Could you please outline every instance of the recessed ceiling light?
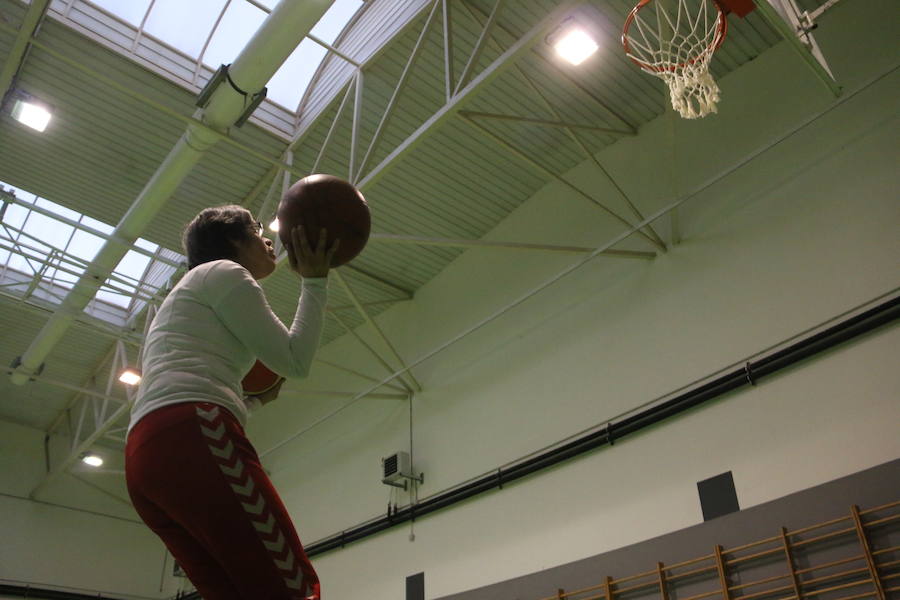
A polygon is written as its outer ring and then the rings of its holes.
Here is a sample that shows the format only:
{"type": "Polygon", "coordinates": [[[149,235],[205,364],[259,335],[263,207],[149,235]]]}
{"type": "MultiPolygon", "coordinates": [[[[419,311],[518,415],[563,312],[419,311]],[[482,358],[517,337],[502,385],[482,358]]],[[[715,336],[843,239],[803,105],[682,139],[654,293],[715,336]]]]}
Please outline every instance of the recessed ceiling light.
{"type": "Polygon", "coordinates": [[[118,380],[127,385],[134,385],[138,384],[141,380],[141,376],[140,372],[136,369],[132,368],[127,368],[121,373],[118,380]]]}
{"type": "Polygon", "coordinates": [[[93,467],[100,467],[103,463],[103,459],[99,456],[95,454],[86,454],[81,457],[81,459],[84,463],[89,465],[93,467]]]}
{"type": "Polygon", "coordinates": [[[11,114],[13,118],[30,127],[40,132],[45,130],[52,116],[46,107],[36,103],[21,99],[15,99],[11,114]]]}
{"type": "Polygon", "coordinates": [[[583,29],[577,28],[573,28],[558,38],[554,45],[559,56],[574,65],[579,65],[598,49],[598,45],[583,29]]]}

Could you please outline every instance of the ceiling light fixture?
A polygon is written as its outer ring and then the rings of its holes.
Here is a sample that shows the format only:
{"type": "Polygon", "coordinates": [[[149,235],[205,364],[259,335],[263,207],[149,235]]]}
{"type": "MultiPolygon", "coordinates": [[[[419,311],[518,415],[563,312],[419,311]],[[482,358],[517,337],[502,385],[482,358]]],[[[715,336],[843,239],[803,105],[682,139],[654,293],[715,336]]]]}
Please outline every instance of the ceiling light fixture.
{"type": "Polygon", "coordinates": [[[579,65],[590,56],[596,52],[599,47],[595,40],[588,34],[584,27],[580,26],[571,19],[567,19],[548,39],[549,43],[554,46],[558,55],[573,65],[579,65]]]}
{"type": "Polygon", "coordinates": [[[140,371],[134,368],[129,367],[122,371],[119,377],[119,381],[127,385],[137,385],[141,380],[141,375],[140,371]]]}
{"type": "Polygon", "coordinates": [[[51,120],[52,114],[49,106],[37,100],[28,94],[22,92],[18,92],[13,99],[12,104],[11,116],[20,122],[40,132],[44,131],[51,120]]]}
{"type": "Polygon", "coordinates": [[[95,454],[91,453],[86,453],[81,456],[81,461],[90,466],[95,467],[100,467],[104,463],[103,459],[99,456],[95,454]]]}

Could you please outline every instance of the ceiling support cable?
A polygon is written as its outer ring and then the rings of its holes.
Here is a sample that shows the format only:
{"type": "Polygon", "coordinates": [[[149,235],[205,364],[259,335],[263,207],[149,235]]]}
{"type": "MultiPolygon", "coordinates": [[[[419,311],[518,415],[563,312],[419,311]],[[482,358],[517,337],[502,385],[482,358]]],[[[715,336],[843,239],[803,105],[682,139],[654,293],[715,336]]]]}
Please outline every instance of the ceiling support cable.
{"type": "MultiPolygon", "coordinates": [[[[405,235],[383,234],[370,234],[370,241],[385,243],[395,243],[428,246],[436,246],[469,248],[473,247],[538,251],[572,254],[586,254],[594,251],[596,247],[567,246],[544,244],[475,239],[455,239],[405,235]]],[[[610,249],[602,252],[603,256],[624,258],[651,259],[657,256],[652,252],[617,250],[610,249]]]]}
{"type": "Polygon", "coordinates": [[[393,150],[382,162],[356,184],[364,192],[376,183],[398,164],[402,158],[416,148],[431,134],[457,114],[467,103],[492,82],[524,54],[567,14],[578,2],[574,0],[568,0],[563,2],[496,59],[447,103],[439,109],[413,133],[393,150]]]}
{"type": "MultiPolygon", "coordinates": [[[[637,208],[625,192],[603,166],[596,157],[585,145],[570,127],[566,127],[565,131],[581,150],[584,156],[592,161],[609,182],[619,193],[638,220],[643,220],[644,216],[637,208]]],[[[559,120],[563,120],[559,112],[540,90],[536,84],[521,68],[517,66],[520,77],[524,79],[535,95],[540,98],[545,107],[559,120]]],[[[656,241],[657,245],[661,245],[665,251],[666,245],[653,228],[652,225],[648,225],[645,232],[656,241]]]]}
{"type": "MultiPolygon", "coordinates": [[[[361,268],[353,266],[352,264],[348,264],[340,267],[345,270],[362,276],[387,287],[402,294],[403,297],[398,300],[408,300],[412,299],[414,294],[412,290],[402,287],[370,272],[361,268]]],[[[370,234],[370,240],[373,236],[379,234],[370,234]]]]}
{"type": "MultiPolygon", "coordinates": [[[[310,1],[304,2],[281,2],[263,23],[228,70],[233,85],[219,85],[212,91],[204,108],[199,109],[194,115],[203,125],[191,123],[115,228],[114,237],[133,243],[209,149],[227,135],[227,129],[240,119],[248,106],[249,98],[257,94],[303,38],[331,5],[331,0],[310,1]],[[242,94],[236,88],[249,91],[242,94]]],[[[107,242],[57,310],[20,358],[16,371],[10,378],[15,385],[24,385],[28,377],[42,366],[46,358],[62,338],[73,321],[91,300],[126,252],[119,245],[107,242]]]]}
{"type": "MultiPolygon", "coordinates": [[[[75,479],[94,490],[110,498],[119,503],[123,504],[128,507],[133,508],[132,502],[91,482],[80,475],[71,474],[75,479]]],[[[110,474],[108,471],[104,474],[110,474]]]]}
{"type": "Polygon", "coordinates": [[[515,115],[511,115],[473,111],[460,111],[460,114],[472,117],[530,123],[555,127],[562,128],[580,129],[619,136],[633,136],[637,134],[629,130],[615,129],[585,124],[574,123],[560,120],[555,121],[515,115]]]}
{"type": "Polygon", "coordinates": [[[29,5],[19,29],[17,30],[10,28],[16,35],[0,73],[0,99],[4,98],[11,89],[16,77],[30,50],[32,39],[46,14],[50,0],[33,0],[29,5]]]}
{"type": "MultiPolygon", "coordinates": [[[[585,191],[541,164],[537,161],[518,149],[498,135],[481,125],[471,118],[460,114],[459,118],[470,125],[505,149],[545,174],[561,183],[576,193],[602,209],[625,226],[632,227],[631,223],[607,207],[585,191]]],[[[661,251],[665,252],[667,247],[639,229],[636,233],[661,251]]]]}
{"type": "MultiPolygon", "coordinates": [[[[396,369],[388,363],[371,345],[362,338],[356,330],[345,323],[338,314],[333,312],[329,314],[341,325],[343,329],[358,341],[388,373],[393,373],[396,369]]],[[[404,378],[391,378],[391,381],[395,380],[405,389],[406,393],[411,394],[412,390],[404,378]]],[[[378,389],[383,386],[379,384],[369,389],[370,392],[378,389]]],[[[385,384],[390,381],[384,381],[385,384]]]]}
{"type": "MultiPolygon", "coordinates": [[[[401,367],[405,367],[405,362],[396,349],[359,300],[344,277],[337,269],[335,273],[339,282],[342,286],[359,313],[365,320],[385,345],[401,367]]],[[[416,391],[421,391],[421,386],[411,371],[407,370],[407,376],[415,392],[416,391]]]]}
{"type": "MultiPolygon", "coordinates": [[[[378,379],[360,372],[326,360],[320,359],[315,359],[315,362],[328,366],[335,369],[355,376],[370,382],[377,382],[378,379]]],[[[399,386],[392,384],[385,384],[384,387],[394,390],[401,394],[405,398],[407,394],[405,389],[399,386]]]]}
{"type": "Polygon", "coordinates": [[[424,45],[424,41],[435,19],[438,5],[442,0],[435,1],[406,63],[372,138],[356,173],[353,183],[357,185],[364,172],[365,167],[369,159],[375,151],[382,138],[382,133],[394,114],[394,108],[400,95],[405,89],[411,71],[424,45]]]}

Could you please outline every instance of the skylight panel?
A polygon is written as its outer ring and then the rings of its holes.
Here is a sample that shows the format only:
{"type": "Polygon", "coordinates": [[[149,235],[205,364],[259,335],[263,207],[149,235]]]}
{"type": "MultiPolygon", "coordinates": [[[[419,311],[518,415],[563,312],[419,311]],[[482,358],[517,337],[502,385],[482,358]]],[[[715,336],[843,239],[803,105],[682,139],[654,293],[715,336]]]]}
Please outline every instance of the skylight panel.
{"type": "Polygon", "coordinates": [[[87,216],[82,216],[81,222],[85,225],[102,233],[107,234],[111,234],[114,230],[113,226],[103,222],[97,220],[87,216]]]}
{"type": "Polygon", "coordinates": [[[90,0],[92,4],[97,6],[135,26],[140,26],[141,23],[152,0],[90,0]]]}
{"type": "Polygon", "coordinates": [[[156,0],[146,21],[145,31],[164,42],[194,58],[198,57],[215,23],[227,0],[156,0]]]}
{"type": "Polygon", "coordinates": [[[352,17],[363,4],[362,0],[336,0],[311,31],[311,34],[321,39],[328,44],[332,44],[352,17]]]}
{"type": "Polygon", "coordinates": [[[244,1],[231,3],[219,23],[202,58],[203,63],[215,70],[222,64],[228,64],[232,63],[266,18],[267,14],[258,8],[244,1]]]}
{"type": "Polygon", "coordinates": [[[35,238],[65,244],[69,239],[74,231],[73,227],[50,217],[35,212],[31,212],[26,221],[22,230],[35,238]]]}
{"type": "Polygon", "coordinates": [[[82,230],[75,231],[68,248],[69,253],[78,258],[88,262],[92,261],[102,247],[104,240],[97,236],[82,230]]]}
{"type": "MultiPolygon", "coordinates": [[[[0,292],[14,294],[25,300],[31,297],[44,302],[59,303],[83,274],[87,264],[96,257],[114,227],[42,198],[36,198],[23,190],[14,188],[2,196],[5,205],[0,232],[0,292]],[[22,197],[29,198],[29,203],[23,203],[22,197]]],[[[147,304],[143,297],[152,294],[175,273],[183,257],[146,240],[138,239],[135,243],[136,248],[128,251],[85,310],[89,314],[118,325],[125,325],[135,312],[147,304]],[[153,270],[153,282],[141,280],[153,270]]]]}
{"type": "Polygon", "coordinates": [[[327,53],[326,49],[309,39],[304,39],[292,53],[267,84],[267,98],[279,104],[292,111],[296,111],[300,101],[322,60],[327,53]]]}
{"type": "Polygon", "coordinates": [[[69,209],[52,202],[43,198],[37,198],[35,204],[40,207],[45,208],[56,214],[71,220],[78,221],[82,216],[81,214],[74,210],[69,209]]]}

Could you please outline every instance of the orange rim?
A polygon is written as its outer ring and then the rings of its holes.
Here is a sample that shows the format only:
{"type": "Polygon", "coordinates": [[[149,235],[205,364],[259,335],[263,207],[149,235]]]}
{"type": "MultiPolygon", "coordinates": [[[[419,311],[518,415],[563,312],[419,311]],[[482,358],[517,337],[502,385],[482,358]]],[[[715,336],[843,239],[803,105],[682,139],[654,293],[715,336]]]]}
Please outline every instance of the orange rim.
{"type": "MultiPolygon", "coordinates": [[[[638,4],[631,10],[626,18],[623,29],[621,40],[627,56],[630,60],[643,69],[657,72],[674,71],[688,65],[695,63],[699,56],[688,61],[665,66],[657,66],[646,63],[632,56],[628,40],[628,31],[638,12],[643,8],[649,4],[652,0],[639,0],[638,4]]],[[[717,25],[717,32],[712,44],[707,47],[707,51],[713,52],[719,48],[727,35],[727,17],[720,0],[711,0],[718,10],[717,25]]]]}

